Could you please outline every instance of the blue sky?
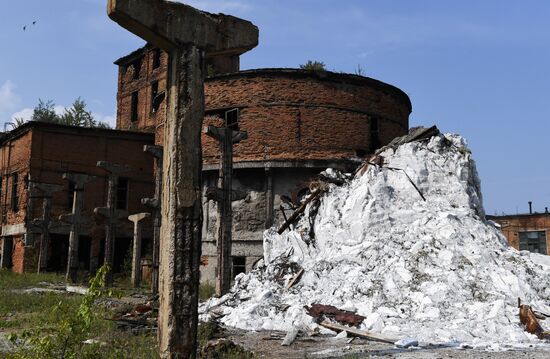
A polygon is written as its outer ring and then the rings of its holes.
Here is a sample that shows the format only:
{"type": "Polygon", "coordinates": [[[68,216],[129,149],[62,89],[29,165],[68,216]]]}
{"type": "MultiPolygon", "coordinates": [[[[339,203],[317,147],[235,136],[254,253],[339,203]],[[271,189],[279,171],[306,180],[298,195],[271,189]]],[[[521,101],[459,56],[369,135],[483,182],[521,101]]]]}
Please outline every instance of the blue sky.
{"type": "MultiPolygon", "coordinates": [[[[260,27],[260,46],[242,57],[242,69],[265,67],[295,67],[309,59],[323,61],[330,70],[353,72],[360,66],[365,74],[403,89],[412,99],[411,126],[436,124],[443,131],[460,133],[468,139],[478,165],[487,214],[527,212],[527,201],[534,201],[534,210],[541,211],[550,206],[550,169],[547,150],[550,127],[550,2],[529,0],[518,1],[364,0],[192,0],[186,2],[206,11],[228,13],[251,20],[260,27]]],[[[142,45],[142,41],[109,20],[105,14],[106,0],[0,0],[0,122],[10,121],[13,115],[27,116],[40,98],[54,100],[62,109],[80,95],[99,119],[115,123],[117,70],[112,61],[142,45]]]]}

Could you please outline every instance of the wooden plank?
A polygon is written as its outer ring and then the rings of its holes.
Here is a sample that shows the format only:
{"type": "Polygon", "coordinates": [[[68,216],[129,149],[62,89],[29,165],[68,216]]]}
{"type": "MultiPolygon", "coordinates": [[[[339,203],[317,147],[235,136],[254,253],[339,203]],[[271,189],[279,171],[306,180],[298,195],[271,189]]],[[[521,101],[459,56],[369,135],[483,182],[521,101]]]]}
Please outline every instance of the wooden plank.
{"type": "Polygon", "coordinates": [[[321,193],[321,189],[315,189],[310,195],[302,204],[288,219],[278,230],[278,234],[282,234],[298,217],[302,212],[304,212],[308,204],[314,199],[321,193]]]}
{"type": "Polygon", "coordinates": [[[286,288],[287,290],[291,288],[299,281],[302,276],[304,272],[304,270],[305,269],[301,268],[300,269],[291,279],[288,284],[286,288]]]}
{"type": "Polygon", "coordinates": [[[331,330],[338,332],[345,331],[350,335],[359,337],[365,339],[393,344],[399,339],[393,339],[385,337],[375,333],[360,330],[324,320],[319,325],[331,330]]]}

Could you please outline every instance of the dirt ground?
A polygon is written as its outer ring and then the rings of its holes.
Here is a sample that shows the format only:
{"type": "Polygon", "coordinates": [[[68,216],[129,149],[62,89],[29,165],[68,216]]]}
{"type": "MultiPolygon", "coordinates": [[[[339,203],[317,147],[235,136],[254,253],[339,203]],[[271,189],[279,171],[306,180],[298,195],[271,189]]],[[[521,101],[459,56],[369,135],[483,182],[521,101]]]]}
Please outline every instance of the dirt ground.
{"type": "Polygon", "coordinates": [[[408,359],[434,359],[438,358],[477,359],[516,359],[546,359],[550,358],[550,350],[543,350],[532,348],[528,350],[520,350],[495,352],[472,349],[464,349],[445,347],[433,347],[405,349],[397,348],[391,344],[379,343],[356,338],[351,343],[347,343],[351,338],[336,339],[332,337],[322,336],[301,336],[289,347],[280,346],[285,333],[279,332],[248,332],[226,329],[226,337],[243,346],[254,353],[260,358],[277,358],[292,359],[315,358],[341,358],[350,359],[376,357],[408,359]]]}

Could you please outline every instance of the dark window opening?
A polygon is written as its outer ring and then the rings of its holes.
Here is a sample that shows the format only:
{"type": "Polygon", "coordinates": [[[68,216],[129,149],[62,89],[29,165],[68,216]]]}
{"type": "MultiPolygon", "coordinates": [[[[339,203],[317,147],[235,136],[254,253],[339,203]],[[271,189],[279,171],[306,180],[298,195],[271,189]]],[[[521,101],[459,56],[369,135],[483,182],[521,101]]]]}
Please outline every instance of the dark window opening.
{"type": "Polygon", "coordinates": [[[117,192],[117,199],[116,208],[119,209],[123,210],[127,210],[128,194],[128,186],[129,182],[127,178],[122,178],[122,177],[118,179],[117,192]]]}
{"type": "Polygon", "coordinates": [[[151,84],[151,112],[153,112],[153,113],[157,111],[159,106],[159,103],[156,103],[156,98],[158,95],[158,81],[153,81],[151,84]]]}
{"type": "Polygon", "coordinates": [[[68,182],[67,199],[67,209],[71,210],[73,209],[74,197],[75,186],[75,182],[71,181],[68,182]]]}
{"type": "Polygon", "coordinates": [[[546,231],[527,231],[523,232],[519,232],[520,250],[527,250],[536,253],[547,254],[546,237],[546,231]]]}
{"type": "Polygon", "coordinates": [[[12,174],[11,193],[11,200],[10,204],[11,206],[11,210],[16,213],[19,209],[18,196],[18,176],[17,172],[12,174]]]}
{"type": "Polygon", "coordinates": [[[140,58],[131,63],[134,70],[133,75],[133,79],[138,79],[140,76],[141,67],[142,63],[142,59],[140,58]]]}
{"type": "Polygon", "coordinates": [[[238,124],[240,112],[238,108],[234,108],[236,109],[229,110],[225,112],[225,120],[226,126],[234,130],[239,130],[239,128],[238,124]]]}
{"type": "Polygon", "coordinates": [[[160,66],[161,54],[161,50],[159,49],[155,49],[153,55],[153,69],[159,68],[160,66]]]}
{"type": "Polygon", "coordinates": [[[136,122],[138,119],[138,92],[136,91],[137,92],[133,92],[131,96],[131,120],[132,122],[136,122]]]}
{"type": "Polygon", "coordinates": [[[238,274],[242,273],[246,273],[246,257],[232,257],[232,278],[235,278],[238,274]]]}

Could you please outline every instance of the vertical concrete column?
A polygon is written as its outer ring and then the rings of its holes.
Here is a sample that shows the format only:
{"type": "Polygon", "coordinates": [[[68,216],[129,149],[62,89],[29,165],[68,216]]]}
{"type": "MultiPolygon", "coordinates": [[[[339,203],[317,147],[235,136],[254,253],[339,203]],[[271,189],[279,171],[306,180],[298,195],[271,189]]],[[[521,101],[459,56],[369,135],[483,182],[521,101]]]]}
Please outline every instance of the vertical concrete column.
{"type": "Polygon", "coordinates": [[[46,270],[48,257],[49,245],[49,233],[51,221],[51,202],[53,193],[61,191],[64,187],[60,185],[33,182],[31,188],[41,191],[43,193],[42,218],[40,219],[34,219],[31,226],[40,228],[41,233],[41,237],[38,264],[38,274],[46,270]]]}
{"type": "Polygon", "coordinates": [[[205,134],[216,139],[220,142],[221,162],[219,177],[219,188],[210,188],[207,192],[207,198],[211,198],[218,201],[218,212],[219,222],[217,244],[217,264],[216,287],[216,294],[219,296],[223,295],[229,291],[231,282],[232,265],[231,261],[232,239],[232,201],[236,199],[239,195],[237,191],[233,191],[232,187],[233,157],[233,144],[241,141],[247,138],[247,133],[244,131],[235,131],[230,128],[227,119],[229,111],[226,114],[226,123],[224,128],[216,128],[212,126],[208,126],[205,134]]]}
{"type": "Polygon", "coordinates": [[[78,256],[79,240],[81,228],[88,221],[83,216],[82,212],[83,208],[83,196],[85,184],[95,179],[97,177],[84,174],[67,173],[63,174],[63,178],[74,183],[73,202],[72,213],[59,216],[59,220],[71,224],[69,238],[69,243],[66,276],[66,281],[71,281],[72,283],[76,283],[78,270],[78,256]]]}
{"type": "Polygon", "coordinates": [[[206,50],[212,55],[239,55],[255,47],[258,42],[258,29],[251,23],[234,17],[221,14],[216,15],[203,12],[186,5],[170,1],[128,0],[109,0],[107,10],[111,19],[153,44],[162,48],[169,53],[167,105],[164,139],[161,241],[160,245],[159,286],[160,301],[158,331],[161,358],[195,358],[196,346],[199,273],[201,247],[202,215],[202,172],[201,129],[204,113],[204,71],[206,50]]]}
{"type": "Polygon", "coordinates": [[[159,248],[160,238],[161,216],[161,210],[160,205],[162,193],[163,153],[163,146],[158,146],[144,145],[144,151],[151,153],[155,158],[155,194],[154,198],[146,198],[142,199],[142,203],[152,209],[153,223],[153,251],[151,281],[151,289],[153,294],[158,294],[159,268],[159,248]]]}
{"type": "Polygon", "coordinates": [[[128,216],[125,210],[120,210],[116,208],[117,200],[117,190],[119,177],[121,173],[129,172],[131,168],[125,165],[111,163],[106,161],[98,161],[96,165],[108,172],[108,183],[107,202],[106,207],[95,208],[93,212],[107,218],[105,245],[105,256],[104,263],[110,266],[111,270],[105,275],[105,286],[110,287],[113,283],[113,277],[112,272],[114,260],[114,248],[116,237],[116,228],[118,220],[128,216]]]}
{"type": "Polygon", "coordinates": [[[151,215],[148,213],[140,213],[138,214],[131,215],[127,218],[134,224],[133,245],[132,268],[132,274],[131,278],[132,284],[134,288],[139,288],[141,281],[141,258],[142,236],[142,225],[141,221],[151,215]]]}
{"type": "Polygon", "coordinates": [[[201,128],[204,115],[204,90],[203,81],[204,73],[203,64],[204,52],[192,44],[170,51],[167,114],[164,137],[164,176],[161,207],[162,213],[159,278],[160,305],[159,312],[159,342],[161,357],[170,358],[184,358],[183,353],[187,353],[188,357],[194,357],[196,345],[199,273],[201,249],[202,215],[202,167],[201,128]]]}
{"type": "Polygon", "coordinates": [[[273,186],[273,170],[270,168],[265,168],[266,182],[266,193],[265,191],[266,199],[266,211],[265,228],[267,229],[272,227],[273,225],[274,201],[273,186]]]}

